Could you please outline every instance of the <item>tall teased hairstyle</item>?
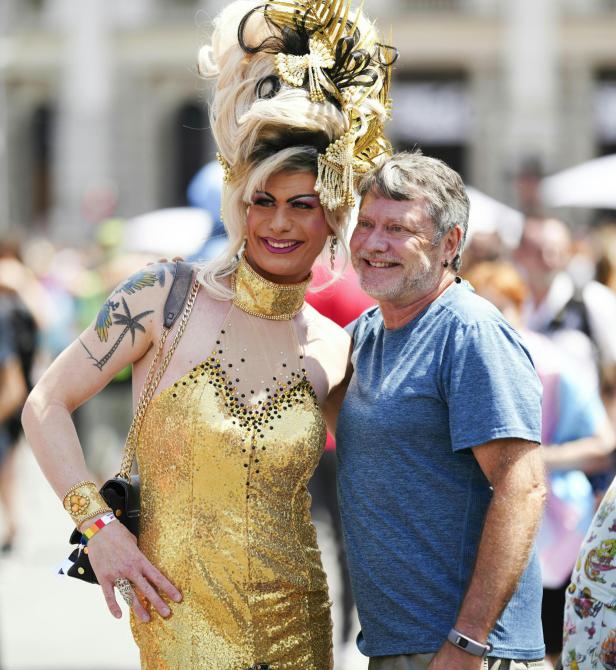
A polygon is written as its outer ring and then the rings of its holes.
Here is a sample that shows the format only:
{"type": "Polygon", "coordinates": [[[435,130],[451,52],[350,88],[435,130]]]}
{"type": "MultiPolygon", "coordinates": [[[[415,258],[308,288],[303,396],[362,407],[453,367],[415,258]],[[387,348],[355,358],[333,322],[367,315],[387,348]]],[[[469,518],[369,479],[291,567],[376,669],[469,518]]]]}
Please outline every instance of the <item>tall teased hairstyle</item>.
{"type": "Polygon", "coordinates": [[[459,271],[461,264],[461,255],[466,241],[470,203],[462,179],[459,174],[442,161],[431,157],[425,156],[419,151],[397,153],[381,166],[364,176],[358,187],[359,194],[362,199],[370,192],[388,199],[396,200],[423,201],[426,213],[434,222],[437,230],[436,243],[450,230],[459,225],[462,230],[462,238],[452,265],[454,270],[459,271]]]}
{"type": "Polygon", "coordinates": [[[292,129],[324,134],[330,142],[348,130],[348,119],[334,102],[316,105],[311,101],[307,90],[281,84],[276,76],[275,55],[268,49],[246,51],[247,45],[260,45],[266,40],[273,37],[272,29],[263,12],[253,11],[263,5],[255,0],[237,0],[223,9],[215,21],[211,43],[200,48],[198,64],[200,73],[204,78],[215,80],[213,96],[210,106],[210,125],[219,150],[240,178],[260,142],[292,129]],[[268,82],[275,82],[274,88],[268,88],[268,82]],[[277,88],[275,95],[270,94],[277,88]]]}
{"type": "MultiPolygon", "coordinates": [[[[255,163],[253,168],[242,182],[236,186],[227,189],[227,196],[224,200],[223,211],[223,218],[228,237],[227,246],[221,255],[203,266],[198,274],[198,279],[214,298],[225,300],[233,298],[233,293],[224,279],[232,275],[237,267],[244,244],[247,210],[255,191],[262,190],[269,177],[282,171],[295,172],[309,172],[316,175],[318,155],[317,149],[312,146],[292,146],[278,151],[255,163]]],[[[332,232],[339,240],[339,246],[342,250],[345,268],[348,261],[348,232],[349,213],[348,208],[340,208],[334,211],[323,208],[326,220],[332,232]]],[[[334,271],[332,281],[338,278],[339,274],[334,271]]],[[[319,288],[324,288],[332,283],[329,282],[319,288]]]]}

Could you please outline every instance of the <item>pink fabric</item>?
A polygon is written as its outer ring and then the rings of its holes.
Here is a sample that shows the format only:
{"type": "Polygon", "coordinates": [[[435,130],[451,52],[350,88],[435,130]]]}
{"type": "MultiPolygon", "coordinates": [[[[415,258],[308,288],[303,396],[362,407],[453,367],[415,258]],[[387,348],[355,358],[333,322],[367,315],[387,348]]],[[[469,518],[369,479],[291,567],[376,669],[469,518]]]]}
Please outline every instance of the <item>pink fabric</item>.
{"type": "MultiPolygon", "coordinates": [[[[549,489],[547,502],[537,540],[544,587],[558,588],[567,581],[575,563],[591,514],[589,502],[586,498],[586,488],[590,492],[590,486],[582,473],[573,471],[551,473],[549,480],[549,489]]],[[[525,329],[521,334],[528,348],[543,386],[542,409],[542,444],[551,448],[559,448],[555,443],[558,439],[557,427],[563,412],[568,410],[562,404],[567,402],[561,395],[563,367],[562,352],[545,336],[525,329]]]]}
{"type": "Polygon", "coordinates": [[[559,388],[562,365],[562,357],[559,350],[555,346],[547,337],[529,330],[523,330],[521,334],[534,362],[535,368],[543,386],[542,409],[542,443],[546,445],[551,444],[559,416],[559,388]]]}
{"type": "MultiPolygon", "coordinates": [[[[374,300],[362,291],[357,275],[350,264],[341,278],[331,286],[316,293],[308,291],[305,300],[321,313],[339,325],[344,327],[353,321],[366,309],[376,304],[374,300]]],[[[321,266],[316,266],[313,270],[313,280],[310,288],[317,287],[327,282],[331,275],[321,266]]]]}

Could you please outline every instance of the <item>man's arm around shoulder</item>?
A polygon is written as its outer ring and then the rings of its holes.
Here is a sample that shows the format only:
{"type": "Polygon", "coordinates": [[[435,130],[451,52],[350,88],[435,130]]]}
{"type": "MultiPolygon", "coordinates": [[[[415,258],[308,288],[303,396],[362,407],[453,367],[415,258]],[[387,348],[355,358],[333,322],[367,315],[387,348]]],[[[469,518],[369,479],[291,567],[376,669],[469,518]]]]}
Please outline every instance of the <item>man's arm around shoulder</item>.
{"type": "MultiPolygon", "coordinates": [[[[538,444],[520,439],[499,439],[475,447],[472,452],[493,488],[493,496],[487,512],[472,576],[455,624],[455,629],[472,639],[484,643],[499,617],[515,591],[528,562],[534,538],[539,525],[547,492],[544,468],[538,444]]],[[[445,642],[430,664],[428,670],[481,670],[482,659],[445,642]]]]}

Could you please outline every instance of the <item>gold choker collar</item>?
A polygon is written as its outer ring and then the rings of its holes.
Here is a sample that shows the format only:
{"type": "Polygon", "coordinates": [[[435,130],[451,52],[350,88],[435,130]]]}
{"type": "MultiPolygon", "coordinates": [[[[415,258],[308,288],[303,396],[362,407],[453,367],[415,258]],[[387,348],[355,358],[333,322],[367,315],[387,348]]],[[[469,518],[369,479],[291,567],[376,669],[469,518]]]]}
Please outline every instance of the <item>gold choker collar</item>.
{"type": "Polygon", "coordinates": [[[296,316],[304,304],[304,298],[307,287],[312,278],[312,273],[302,282],[294,284],[278,284],[267,280],[257,273],[247,262],[243,256],[233,277],[233,289],[235,293],[233,304],[248,314],[262,318],[273,320],[289,320],[296,316]]]}

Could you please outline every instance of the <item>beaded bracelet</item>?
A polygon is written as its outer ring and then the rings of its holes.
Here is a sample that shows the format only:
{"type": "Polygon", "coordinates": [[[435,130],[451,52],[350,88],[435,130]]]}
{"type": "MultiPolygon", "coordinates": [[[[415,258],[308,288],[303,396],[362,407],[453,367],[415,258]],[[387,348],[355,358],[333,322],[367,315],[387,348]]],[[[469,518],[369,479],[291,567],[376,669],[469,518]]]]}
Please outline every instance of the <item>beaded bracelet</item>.
{"type": "Polygon", "coordinates": [[[73,486],[65,495],[63,499],[63,505],[65,509],[71,516],[77,528],[85,521],[99,514],[111,511],[107,503],[101,496],[95,483],[90,481],[83,481],[73,486]]]}
{"type": "Polygon", "coordinates": [[[112,512],[108,512],[98,519],[91,525],[87,527],[83,532],[82,530],[82,534],[88,541],[98,532],[104,527],[117,519],[112,512]]]}

